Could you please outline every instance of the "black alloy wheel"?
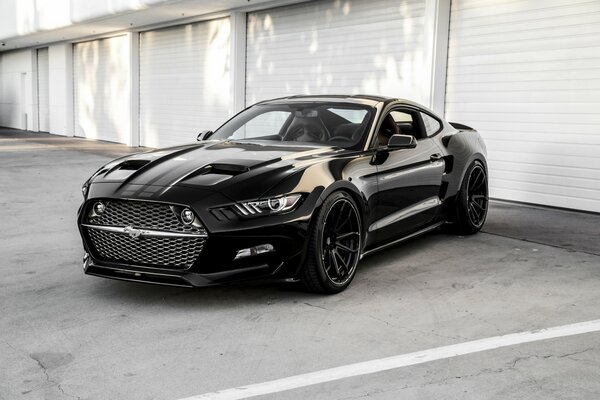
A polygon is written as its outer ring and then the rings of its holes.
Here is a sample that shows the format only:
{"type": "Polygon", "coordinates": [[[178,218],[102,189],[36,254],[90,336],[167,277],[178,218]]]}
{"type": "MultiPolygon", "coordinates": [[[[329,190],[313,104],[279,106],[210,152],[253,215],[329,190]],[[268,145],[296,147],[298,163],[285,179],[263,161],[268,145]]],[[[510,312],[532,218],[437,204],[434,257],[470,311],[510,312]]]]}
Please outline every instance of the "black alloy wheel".
{"type": "Polygon", "coordinates": [[[359,260],[362,240],[362,227],[358,209],[351,196],[344,192],[336,192],[327,198],[318,213],[311,235],[306,263],[302,279],[306,287],[311,291],[331,294],[340,292],[348,286],[355,275],[357,266],[359,260]]]}
{"type": "Polygon", "coordinates": [[[485,220],[487,213],[489,199],[488,196],[487,179],[485,171],[480,164],[476,164],[469,174],[467,194],[467,213],[472,226],[481,228],[485,220]]]}
{"type": "Polygon", "coordinates": [[[487,173],[485,168],[480,161],[474,161],[468,168],[462,183],[460,192],[457,196],[456,220],[455,225],[457,233],[462,234],[473,234],[479,231],[482,227],[485,221],[487,215],[489,203],[487,173]]]}

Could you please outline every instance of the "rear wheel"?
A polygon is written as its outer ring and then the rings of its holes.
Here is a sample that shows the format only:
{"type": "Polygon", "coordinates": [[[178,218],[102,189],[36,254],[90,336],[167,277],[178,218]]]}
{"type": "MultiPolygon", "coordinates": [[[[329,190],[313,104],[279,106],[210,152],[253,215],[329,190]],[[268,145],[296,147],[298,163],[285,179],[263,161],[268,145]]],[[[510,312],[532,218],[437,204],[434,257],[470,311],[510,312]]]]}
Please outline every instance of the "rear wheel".
{"type": "Polygon", "coordinates": [[[457,199],[455,221],[455,231],[460,234],[473,234],[479,231],[482,227],[485,221],[487,215],[489,200],[487,174],[486,169],[480,161],[474,161],[469,167],[466,173],[460,190],[457,195],[457,199]]]}
{"type": "Polygon", "coordinates": [[[314,292],[332,294],[341,292],[348,286],[354,277],[359,259],[362,240],[362,226],[357,206],[351,196],[344,192],[335,192],[325,200],[316,217],[310,235],[307,257],[302,276],[302,280],[307,289],[314,292]]]}

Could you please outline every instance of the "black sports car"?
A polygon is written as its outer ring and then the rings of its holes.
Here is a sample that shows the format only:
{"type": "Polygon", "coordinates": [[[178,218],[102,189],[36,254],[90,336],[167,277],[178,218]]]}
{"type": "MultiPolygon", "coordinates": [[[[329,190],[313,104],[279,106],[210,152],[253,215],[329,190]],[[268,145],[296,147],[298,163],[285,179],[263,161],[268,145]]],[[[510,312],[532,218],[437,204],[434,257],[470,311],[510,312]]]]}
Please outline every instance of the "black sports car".
{"type": "Polygon", "coordinates": [[[214,132],[206,131],[200,134],[196,143],[127,156],[110,162],[95,173],[83,186],[84,202],[79,210],[78,223],[85,250],[84,269],[87,274],[124,280],[191,287],[266,278],[301,280],[310,291],[334,293],[344,290],[354,277],[359,260],[367,254],[432,230],[444,224],[461,234],[473,234],[481,228],[486,218],[488,202],[486,151],[480,134],[467,126],[447,122],[426,108],[409,101],[373,96],[352,96],[296,96],[261,102],[239,113],[214,132]]]}

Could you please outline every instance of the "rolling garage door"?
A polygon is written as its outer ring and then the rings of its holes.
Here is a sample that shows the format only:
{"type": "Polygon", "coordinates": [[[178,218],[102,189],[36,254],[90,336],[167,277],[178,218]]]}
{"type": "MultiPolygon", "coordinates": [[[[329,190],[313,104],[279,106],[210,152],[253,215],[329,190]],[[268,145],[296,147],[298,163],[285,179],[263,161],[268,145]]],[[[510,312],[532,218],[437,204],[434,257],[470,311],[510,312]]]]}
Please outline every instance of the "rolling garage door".
{"type": "Polygon", "coordinates": [[[447,78],[446,115],[449,120],[473,126],[483,134],[488,146],[490,165],[491,196],[503,199],[600,212],[600,2],[596,0],[531,0],[523,1],[501,0],[452,0],[447,78]]]}
{"type": "Polygon", "coordinates": [[[49,61],[48,48],[37,49],[37,68],[38,114],[38,130],[44,132],[49,132],[50,127],[49,126],[49,61]]]}
{"type": "Polygon", "coordinates": [[[246,101],[248,105],[260,100],[294,94],[352,94],[363,93],[389,95],[425,101],[430,82],[420,82],[418,76],[424,62],[424,22],[425,0],[383,0],[363,1],[357,0],[339,1],[327,0],[271,9],[249,14],[247,28],[247,76],[246,101]]]}
{"type": "Polygon", "coordinates": [[[75,44],[73,49],[74,109],[75,135],[87,138],[117,142],[128,143],[130,139],[130,90],[128,40],[126,36],[118,36],[110,38],[79,43],[75,44]]]}
{"type": "Polygon", "coordinates": [[[230,23],[228,18],[140,33],[140,142],[141,146],[161,147],[194,141],[199,132],[206,129],[215,129],[227,119],[230,107],[230,74],[229,55],[230,23]]]}

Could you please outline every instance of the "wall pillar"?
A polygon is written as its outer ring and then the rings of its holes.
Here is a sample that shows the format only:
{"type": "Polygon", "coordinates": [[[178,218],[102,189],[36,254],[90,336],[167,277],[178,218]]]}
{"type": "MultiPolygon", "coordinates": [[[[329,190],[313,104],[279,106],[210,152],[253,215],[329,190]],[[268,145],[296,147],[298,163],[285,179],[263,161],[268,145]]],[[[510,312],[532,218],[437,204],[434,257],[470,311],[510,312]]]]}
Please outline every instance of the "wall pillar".
{"type": "Polygon", "coordinates": [[[246,107],[245,101],[246,93],[246,13],[242,12],[232,12],[230,16],[231,31],[230,36],[230,77],[231,81],[230,88],[230,94],[231,98],[230,107],[230,116],[233,116],[246,107]]]}
{"type": "Polygon", "coordinates": [[[425,15],[425,30],[426,34],[425,47],[428,54],[426,58],[426,65],[429,70],[430,76],[429,108],[442,116],[444,116],[447,57],[450,15],[450,0],[426,0],[425,15]]]}

